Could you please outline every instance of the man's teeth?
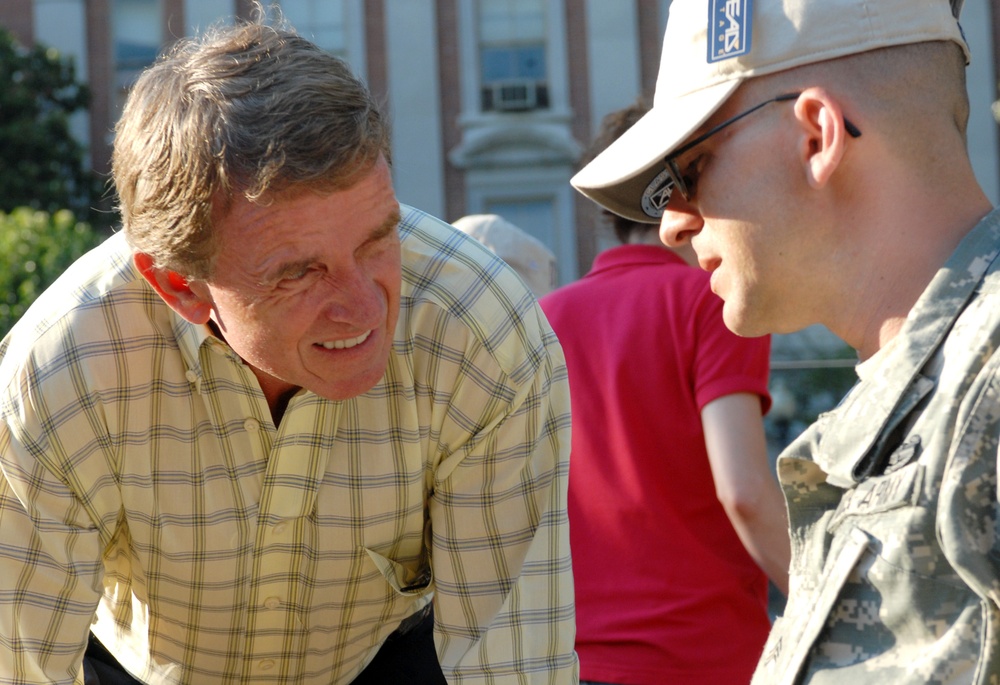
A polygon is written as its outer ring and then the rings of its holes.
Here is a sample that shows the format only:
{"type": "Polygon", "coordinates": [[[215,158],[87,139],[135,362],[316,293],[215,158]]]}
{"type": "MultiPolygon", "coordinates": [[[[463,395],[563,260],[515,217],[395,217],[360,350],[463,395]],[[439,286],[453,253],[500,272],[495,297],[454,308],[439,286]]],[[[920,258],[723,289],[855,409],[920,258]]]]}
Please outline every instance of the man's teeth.
{"type": "Polygon", "coordinates": [[[322,346],[327,349],[348,349],[363,343],[368,338],[371,333],[370,330],[355,338],[343,340],[329,341],[322,343],[322,346]]]}

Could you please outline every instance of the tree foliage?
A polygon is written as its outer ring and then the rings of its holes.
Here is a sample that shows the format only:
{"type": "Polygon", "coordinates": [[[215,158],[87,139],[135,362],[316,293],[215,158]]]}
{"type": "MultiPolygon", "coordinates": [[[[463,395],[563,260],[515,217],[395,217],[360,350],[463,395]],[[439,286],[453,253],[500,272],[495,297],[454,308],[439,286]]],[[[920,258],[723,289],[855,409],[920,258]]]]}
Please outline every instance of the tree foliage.
{"type": "Polygon", "coordinates": [[[96,231],[88,223],[78,221],[70,210],[60,210],[53,214],[23,207],[8,213],[0,213],[0,336],[4,336],[33,301],[74,261],[100,242],[104,236],[96,231]]]}
{"type": "Polygon", "coordinates": [[[0,28],[0,211],[9,211],[21,206],[52,212],[70,208],[79,219],[99,219],[91,209],[99,204],[102,190],[100,184],[84,163],[84,149],[71,133],[70,118],[73,113],[86,109],[89,104],[89,92],[86,86],[76,82],[74,60],[62,57],[54,48],[37,45],[29,49],[19,45],[8,30],[0,28]]]}

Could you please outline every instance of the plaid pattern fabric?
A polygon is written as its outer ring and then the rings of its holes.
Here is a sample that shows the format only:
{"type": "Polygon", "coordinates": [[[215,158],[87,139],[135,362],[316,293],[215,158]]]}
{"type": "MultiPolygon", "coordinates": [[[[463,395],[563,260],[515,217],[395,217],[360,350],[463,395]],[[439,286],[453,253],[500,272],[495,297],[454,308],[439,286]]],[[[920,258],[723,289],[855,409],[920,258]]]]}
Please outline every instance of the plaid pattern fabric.
{"type": "Polygon", "coordinates": [[[127,244],[117,235],[72,267],[37,303],[0,346],[2,393],[0,441],[0,683],[77,682],[88,630],[92,630],[131,672],[149,682],[276,683],[349,683],[402,620],[434,601],[436,642],[444,673],[452,683],[575,683],[573,592],[565,504],[569,431],[568,386],[560,347],[530,294],[507,267],[480,246],[437,220],[405,207],[401,230],[404,271],[400,320],[386,375],[370,392],[348,401],[332,402],[300,390],[276,428],[253,374],[225,343],[177,317],[133,270],[127,244]]]}

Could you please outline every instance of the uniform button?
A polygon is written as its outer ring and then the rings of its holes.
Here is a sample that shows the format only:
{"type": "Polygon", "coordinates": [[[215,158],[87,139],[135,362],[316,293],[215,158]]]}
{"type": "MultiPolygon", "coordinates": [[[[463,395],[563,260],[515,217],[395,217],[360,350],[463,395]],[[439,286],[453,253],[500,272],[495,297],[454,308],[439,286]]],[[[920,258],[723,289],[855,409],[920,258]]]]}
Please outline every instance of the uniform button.
{"type": "Polygon", "coordinates": [[[266,671],[271,669],[274,667],[275,663],[272,659],[266,659],[259,662],[258,665],[259,669],[266,671]]]}
{"type": "Polygon", "coordinates": [[[280,598],[276,597],[268,597],[264,602],[264,606],[268,609],[273,610],[278,608],[281,606],[281,602],[280,598]]]}
{"type": "Polygon", "coordinates": [[[244,422],[244,427],[246,431],[251,432],[256,432],[259,428],[259,423],[256,419],[252,418],[247,418],[244,422]]]}

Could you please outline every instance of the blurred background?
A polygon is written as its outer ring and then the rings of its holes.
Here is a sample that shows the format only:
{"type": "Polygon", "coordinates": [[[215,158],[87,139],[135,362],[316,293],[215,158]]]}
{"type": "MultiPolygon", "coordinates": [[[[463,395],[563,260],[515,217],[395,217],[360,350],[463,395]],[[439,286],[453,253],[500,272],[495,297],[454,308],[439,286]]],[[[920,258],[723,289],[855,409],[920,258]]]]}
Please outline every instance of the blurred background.
{"type": "MultiPolygon", "coordinates": [[[[596,255],[616,240],[593,206],[568,185],[580,155],[606,114],[653,92],[670,0],[281,0],[277,3],[293,26],[327,50],[346,59],[383,102],[393,121],[393,172],[398,198],[451,222],[467,214],[499,214],[541,240],[556,256],[561,285],[585,274],[596,255]]],[[[249,0],[0,0],[0,247],[7,264],[0,263],[0,334],[27,300],[94,238],[114,229],[113,201],[106,189],[113,129],[130,84],[164,47],[211,24],[251,14],[249,0]],[[35,83],[34,102],[14,101],[14,92],[35,83]],[[57,159],[40,163],[50,153],[57,159]]],[[[854,381],[854,352],[820,326],[773,338],[772,389],[776,400],[767,422],[772,449],[775,453],[825,409],[832,407],[854,381]]],[[[974,56],[967,76],[972,108],[969,143],[976,174],[995,205],[1000,194],[997,125],[991,110],[997,95],[997,47],[1000,42],[1000,8],[995,0],[966,0],[961,22],[974,56]]]]}

